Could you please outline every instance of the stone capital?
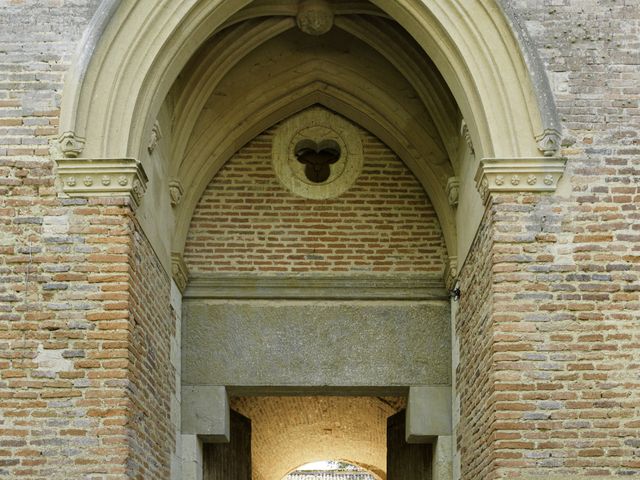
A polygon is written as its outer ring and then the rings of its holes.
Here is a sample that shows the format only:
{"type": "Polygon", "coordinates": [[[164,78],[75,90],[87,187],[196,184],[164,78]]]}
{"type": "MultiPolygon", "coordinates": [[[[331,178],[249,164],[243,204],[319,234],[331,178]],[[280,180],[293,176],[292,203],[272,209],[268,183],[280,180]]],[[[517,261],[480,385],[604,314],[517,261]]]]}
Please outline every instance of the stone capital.
{"type": "Polygon", "coordinates": [[[148,179],[140,162],[132,158],[116,159],[96,159],[74,158],[57,159],[58,169],[58,176],[61,180],[63,192],[72,197],[107,197],[130,196],[134,208],[139,205],[145,192],[148,179]]]}
{"type": "Polygon", "coordinates": [[[485,203],[492,193],[542,192],[555,192],[559,180],[563,175],[566,162],[566,158],[548,157],[536,157],[534,158],[488,158],[481,161],[475,177],[476,185],[485,203]]]}

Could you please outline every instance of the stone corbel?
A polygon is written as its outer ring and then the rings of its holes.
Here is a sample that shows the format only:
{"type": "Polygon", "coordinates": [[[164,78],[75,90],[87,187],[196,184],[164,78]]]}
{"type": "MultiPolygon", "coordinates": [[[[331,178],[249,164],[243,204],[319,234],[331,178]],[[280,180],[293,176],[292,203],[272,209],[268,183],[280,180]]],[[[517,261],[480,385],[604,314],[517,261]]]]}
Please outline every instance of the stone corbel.
{"type": "Polygon", "coordinates": [[[452,291],[455,287],[458,275],[458,263],[457,256],[450,256],[446,258],[444,273],[444,278],[445,286],[448,291],[452,291]]]}
{"type": "Polygon", "coordinates": [[[468,126],[465,121],[464,118],[461,123],[460,132],[460,133],[465,140],[467,144],[469,151],[470,155],[475,155],[475,151],[469,130],[468,126]]]}
{"type": "Polygon", "coordinates": [[[176,208],[180,203],[182,199],[184,194],[184,190],[181,183],[179,179],[174,179],[169,182],[169,190],[171,206],[176,208]]]}
{"type": "Polygon", "coordinates": [[[181,253],[175,252],[171,252],[171,259],[172,277],[177,286],[183,294],[188,283],[189,275],[188,269],[181,253]]]}
{"type": "Polygon", "coordinates": [[[58,168],[58,175],[61,180],[63,192],[72,197],[105,197],[128,196],[132,199],[133,208],[139,205],[146,190],[147,177],[141,164],[137,160],[129,158],[121,159],[100,159],[64,158],[57,160],[58,168]]]}
{"type": "Polygon", "coordinates": [[[407,443],[434,443],[438,437],[452,435],[452,400],[451,386],[432,385],[430,386],[410,386],[407,404],[406,425],[405,435],[407,443]]]}
{"type": "Polygon", "coordinates": [[[559,151],[560,147],[561,139],[561,135],[559,131],[552,128],[548,128],[543,131],[540,135],[536,136],[536,140],[538,143],[538,149],[547,157],[552,157],[559,151]]]}
{"type": "Polygon", "coordinates": [[[447,182],[446,189],[446,193],[450,206],[457,207],[459,199],[459,195],[460,183],[459,177],[450,177],[447,182]]]}
{"type": "Polygon", "coordinates": [[[538,157],[536,158],[512,158],[508,159],[492,158],[482,160],[475,176],[476,185],[485,203],[492,193],[541,192],[552,192],[556,190],[558,182],[564,173],[566,158],[550,157],[538,157]]]}
{"type": "Polygon", "coordinates": [[[50,151],[51,154],[54,159],[70,158],[74,158],[78,157],[84,148],[85,143],[85,139],[76,135],[75,132],[69,131],[63,133],[56,139],[52,141],[50,151]]]}
{"type": "Polygon", "coordinates": [[[181,389],[181,430],[182,434],[196,435],[206,442],[211,443],[228,443],[230,439],[230,410],[227,392],[225,386],[215,386],[205,385],[189,386],[183,385],[181,389]]]}

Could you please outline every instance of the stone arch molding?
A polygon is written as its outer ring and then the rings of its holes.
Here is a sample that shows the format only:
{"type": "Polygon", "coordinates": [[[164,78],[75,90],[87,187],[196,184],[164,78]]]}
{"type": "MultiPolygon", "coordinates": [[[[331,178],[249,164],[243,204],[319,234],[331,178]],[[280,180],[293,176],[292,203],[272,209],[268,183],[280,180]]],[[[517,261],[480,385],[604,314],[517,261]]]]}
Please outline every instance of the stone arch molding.
{"type": "MultiPolygon", "coordinates": [[[[224,27],[251,18],[295,15],[286,3],[267,0],[256,2],[248,0],[107,0],[101,4],[80,46],[78,55],[65,83],[60,120],[60,136],[52,151],[59,160],[59,173],[63,185],[68,185],[68,178],[83,174],[83,183],[92,183],[78,195],[110,193],[109,186],[124,183],[118,174],[122,168],[130,172],[129,185],[137,184],[136,200],[144,193],[144,175],[139,162],[151,148],[148,142],[162,104],[178,75],[200,46],[214,33],[224,27]],[[113,173],[105,173],[98,167],[101,159],[109,160],[113,173]]],[[[476,179],[482,193],[505,190],[553,190],[563,170],[563,161],[555,157],[560,143],[559,127],[546,77],[526,47],[526,40],[497,0],[434,0],[427,2],[420,0],[370,0],[344,3],[350,13],[373,14],[393,19],[404,28],[431,59],[446,82],[464,119],[475,157],[482,160],[476,179]]],[[[455,245],[448,245],[450,255],[455,256],[455,245]]],[[[65,188],[65,192],[74,194],[73,188],[65,188]]]]}

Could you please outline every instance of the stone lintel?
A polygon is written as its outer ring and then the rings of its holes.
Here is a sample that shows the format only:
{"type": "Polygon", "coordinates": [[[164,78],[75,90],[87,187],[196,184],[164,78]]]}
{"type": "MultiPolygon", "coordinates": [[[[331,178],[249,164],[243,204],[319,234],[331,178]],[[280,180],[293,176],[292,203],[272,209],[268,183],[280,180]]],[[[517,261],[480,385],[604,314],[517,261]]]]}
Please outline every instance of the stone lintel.
{"type": "Polygon", "coordinates": [[[181,393],[181,433],[196,435],[205,443],[225,443],[230,441],[230,409],[227,392],[225,386],[182,386],[181,393]]]}
{"type": "Polygon", "coordinates": [[[418,276],[385,276],[364,275],[356,277],[331,275],[323,276],[268,276],[215,274],[217,275],[201,275],[189,277],[189,285],[185,292],[185,298],[234,299],[307,299],[356,300],[378,299],[401,300],[440,300],[449,298],[441,276],[422,275],[418,276]]]}
{"type": "Polygon", "coordinates": [[[564,172],[566,162],[566,158],[552,157],[536,157],[534,158],[486,158],[481,161],[475,177],[476,185],[484,201],[493,193],[536,192],[552,192],[556,190],[558,182],[564,172]]]}
{"type": "Polygon", "coordinates": [[[177,286],[183,294],[188,284],[189,276],[188,267],[187,267],[182,254],[178,252],[171,252],[171,259],[172,277],[177,286]]]}
{"type": "Polygon", "coordinates": [[[409,389],[406,422],[406,442],[411,443],[434,443],[439,436],[452,436],[452,429],[451,386],[416,386],[409,389]]]}
{"type": "Polygon", "coordinates": [[[57,160],[58,167],[57,171],[62,183],[63,192],[72,197],[103,197],[128,196],[132,199],[134,208],[139,205],[145,192],[148,179],[140,162],[133,158],[111,159],[62,158],[57,160]]]}

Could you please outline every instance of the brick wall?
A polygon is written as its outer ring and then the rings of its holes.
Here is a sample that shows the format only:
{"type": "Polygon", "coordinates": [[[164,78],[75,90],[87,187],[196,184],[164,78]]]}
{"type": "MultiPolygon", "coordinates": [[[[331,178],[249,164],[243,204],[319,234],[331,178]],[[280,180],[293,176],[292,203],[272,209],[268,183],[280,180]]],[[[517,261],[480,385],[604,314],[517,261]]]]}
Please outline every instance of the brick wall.
{"type": "Polygon", "coordinates": [[[191,273],[212,272],[292,272],[371,272],[382,273],[401,272],[442,273],[444,248],[441,230],[433,208],[421,185],[398,157],[376,138],[363,131],[364,165],[362,173],[353,187],[338,198],[326,200],[311,200],[294,195],[282,187],[274,174],[271,159],[272,128],[256,138],[234,155],[211,182],[195,209],[185,249],[185,258],[191,273]]]}
{"type": "MultiPolygon", "coordinates": [[[[11,188],[1,200],[6,214],[2,231],[10,234],[2,246],[0,328],[0,397],[2,401],[0,452],[0,472],[13,478],[78,478],[83,475],[103,478],[144,478],[167,478],[168,460],[174,439],[167,421],[170,395],[175,387],[169,360],[169,339],[175,330],[168,306],[168,279],[134,221],[128,204],[122,198],[106,201],[50,198],[45,213],[34,206],[23,210],[24,200],[11,188]]],[[[28,163],[17,162],[24,169],[28,163]]]]}
{"type": "Polygon", "coordinates": [[[565,182],[555,197],[499,195],[495,199],[493,263],[493,314],[496,405],[495,441],[496,475],[499,479],[527,474],[640,476],[640,150],[640,43],[640,9],[637,2],[588,0],[551,2],[513,1],[548,70],[564,129],[564,155],[569,158],[565,182]]]}
{"type": "MultiPolygon", "coordinates": [[[[570,204],[529,196],[496,198],[495,245],[493,254],[494,288],[494,355],[497,420],[495,424],[497,469],[501,477],[525,470],[537,474],[555,471],[593,475],[640,475],[639,443],[640,367],[639,283],[638,278],[640,256],[636,244],[621,239],[633,235],[634,223],[625,213],[625,203],[591,198],[593,193],[576,193],[570,204]]],[[[597,191],[601,186],[593,185],[588,189],[597,191]]]]}
{"type": "Polygon", "coordinates": [[[0,102],[0,157],[25,158],[40,158],[50,168],[48,157],[49,140],[57,135],[58,118],[64,77],[83,32],[98,5],[100,0],[86,0],[75,2],[62,2],[58,0],[40,0],[36,2],[24,0],[0,1],[0,102]]]}
{"type": "Polygon", "coordinates": [[[493,213],[489,208],[486,212],[472,245],[471,252],[459,274],[459,287],[462,293],[455,321],[455,330],[459,345],[459,362],[455,373],[460,409],[460,423],[454,433],[461,458],[460,470],[464,479],[490,479],[494,460],[493,449],[493,431],[496,418],[494,408],[493,346],[494,338],[492,319],[492,279],[493,213]]]}
{"type": "Polygon", "coordinates": [[[0,7],[0,229],[0,404],[0,474],[9,478],[77,478],[84,476],[121,479],[125,470],[127,435],[126,395],[123,387],[114,384],[124,377],[127,361],[127,255],[132,221],[127,205],[58,199],[54,187],[53,161],[48,158],[48,141],[56,134],[62,78],[76,43],[93,10],[90,4],[61,10],[57,1],[31,4],[27,15],[24,2],[4,2],[0,7]]]}
{"type": "MultiPolygon", "coordinates": [[[[118,383],[126,376],[128,329],[128,255],[131,222],[127,206],[91,203],[81,200],[58,201],[54,196],[50,198],[45,212],[11,189],[1,199],[7,212],[3,230],[11,235],[3,245],[0,361],[2,406],[1,472],[13,478],[68,478],[74,475],[102,475],[106,478],[117,478],[124,470],[126,451],[127,400],[124,389],[118,383]]],[[[28,163],[15,160],[21,168],[27,168],[28,163]]]]}
{"type": "Polygon", "coordinates": [[[171,398],[176,389],[176,372],[171,360],[171,342],[176,333],[176,316],[170,305],[170,280],[143,233],[137,225],[133,235],[130,262],[132,276],[129,280],[131,296],[130,311],[129,363],[126,387],[130,395],[130,405],[128,411],[130,450],[127,466],[129,478],[169,479],[170,475],[170,459],[176,441],[174,427],[170,420],[171,398]]]}
{"type": "Polygon", "coordinates": [[[61,2],[52,0],[37,2],[12,1],[0,3],[0,238],[0,476],[11,478],[167,478],[168,459],[173,440],[166,424],[168,395],[175,385],[169,381],[158,384],[150,379],[151,373],[169,376],[166,338],[173,332],[168,309],[168,277],[161,272],[145,238],[141,234],[125,199],[93,200],[58,198],[54,185],[54,163],[48,156],[48,142],[56,135],[63,77],[81,35],[99,1],[61,2]],[[150,303],[156,294],[162,297],[162,302],[150,303]]]}

